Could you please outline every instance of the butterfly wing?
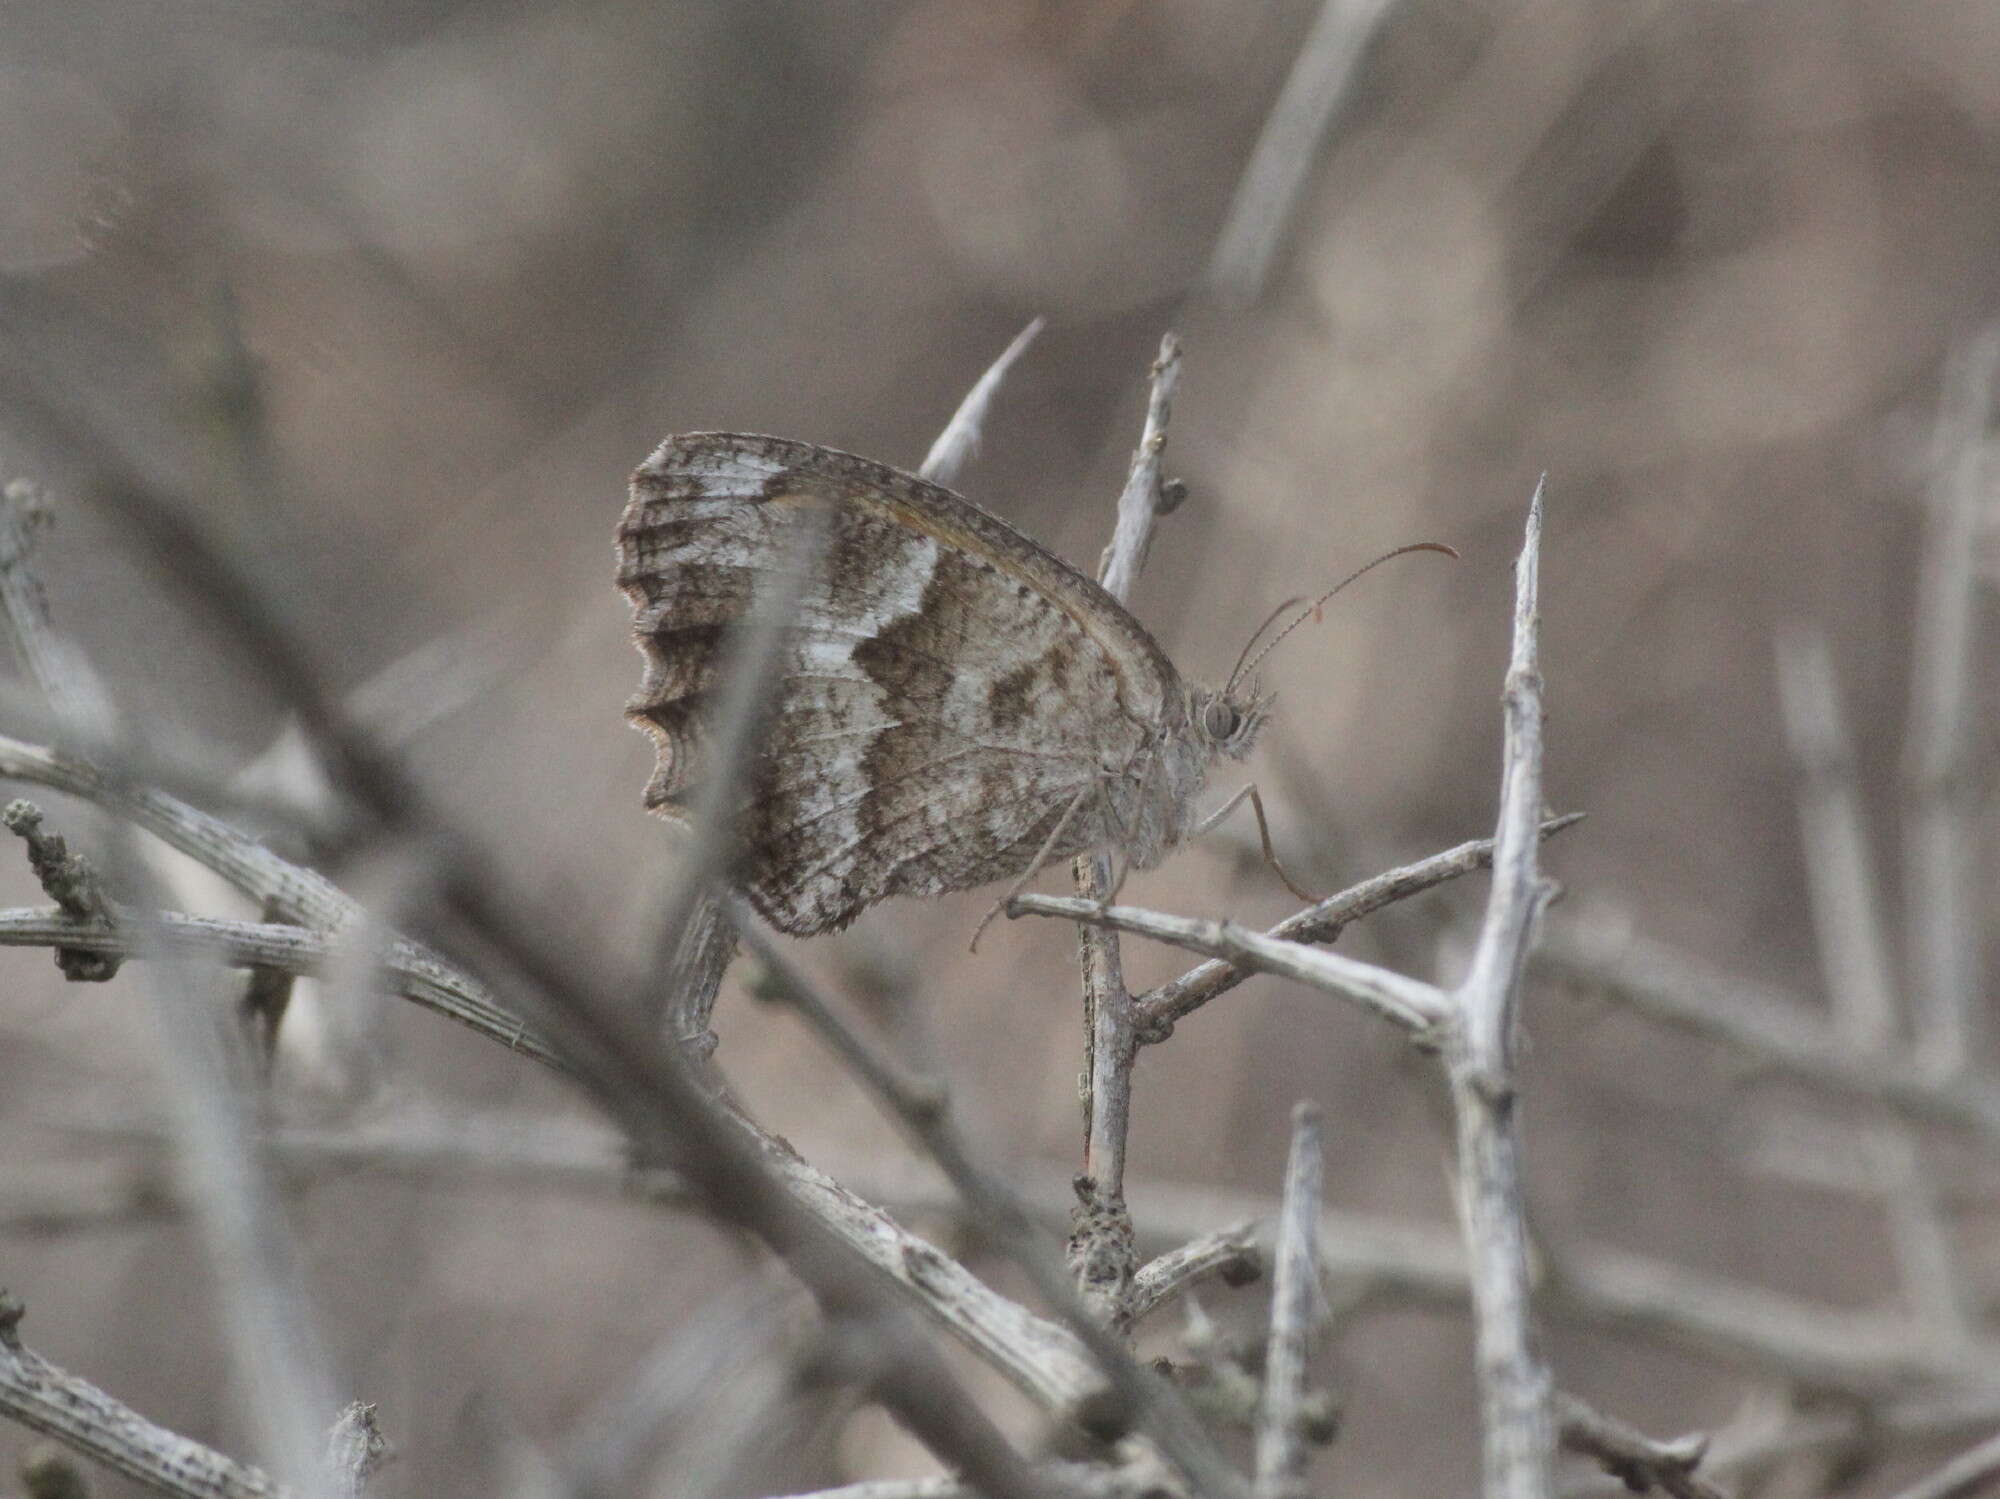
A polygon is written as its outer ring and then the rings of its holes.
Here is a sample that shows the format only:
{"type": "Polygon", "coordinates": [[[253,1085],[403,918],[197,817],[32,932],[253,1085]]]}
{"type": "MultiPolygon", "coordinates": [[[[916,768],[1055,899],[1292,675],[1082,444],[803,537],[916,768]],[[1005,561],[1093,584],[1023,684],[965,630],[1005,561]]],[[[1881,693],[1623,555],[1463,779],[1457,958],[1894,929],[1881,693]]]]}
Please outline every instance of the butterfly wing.
{"type": "Polygon", "coordinates": [[[1096,787],[1106,770],[1128,766],[1184,698],[1174,668],[1143,628],[1103,589],[994,516],[947,490],[865,459],[782,439],[733,433],[671,437],[637,472],[618,533],[619,583],[631,601],[647,673],[627,715],[654,738],[660,756],[646,804],[670,816],[683,809],[700,768],[705,712],[717,687],[720,645],[761,582],[789,557],[789,528],[807,506],[829,518],[824,564],[801,598],[779,669],[772,723],[743,806],[743,888],[767,920],[796,935],[837,928],[886,895],[940,893],[1020,874],[1074,803],[1077,810],[1054,853],[1067,854],[1111,839],[1096,787]]]}

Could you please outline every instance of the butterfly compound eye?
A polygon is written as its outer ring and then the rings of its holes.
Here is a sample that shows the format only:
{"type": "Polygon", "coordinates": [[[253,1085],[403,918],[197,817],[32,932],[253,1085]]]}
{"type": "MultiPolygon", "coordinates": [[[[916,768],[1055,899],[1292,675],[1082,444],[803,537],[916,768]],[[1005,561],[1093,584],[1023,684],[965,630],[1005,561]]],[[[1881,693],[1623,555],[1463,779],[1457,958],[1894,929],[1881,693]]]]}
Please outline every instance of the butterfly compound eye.
{"type": "Polygon", "coordinates": [[[1231,738],[1241,726],[1242,718],[1237,709],[1227,702],[1219,699],[1209,703],[1204,710],[1203,727],[1210,738],[1221,741],[1231,738]]]}

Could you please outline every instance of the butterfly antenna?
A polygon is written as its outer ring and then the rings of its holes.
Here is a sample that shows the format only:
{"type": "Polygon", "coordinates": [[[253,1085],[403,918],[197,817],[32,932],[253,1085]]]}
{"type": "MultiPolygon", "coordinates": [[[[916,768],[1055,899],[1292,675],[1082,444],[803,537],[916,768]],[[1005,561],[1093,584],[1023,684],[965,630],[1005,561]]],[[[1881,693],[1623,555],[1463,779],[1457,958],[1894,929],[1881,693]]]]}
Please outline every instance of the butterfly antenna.
{"type": "MultiPolygon", "coordinates": [[[[1427,551],[1441,553],[1458,560],[1460,554],[1447,544],[1433,542],[1421,542],[1398,547],[1370,561],[1315,598],[1246,662],[1240,659],[1238,666],[1228,679],[1231,688],[1243,677],[1253,673],[1259,664],[1291,633],[1316,613],[1329,599],[1376,567],[1394,558],[1410,553],[1427,551]]],[[[1272,621],[1268,618],[1256,634],[1262,634],[1272,621]]],[[[1292,600],[1280,606],[1280,613],[1297,600],[1292,600]]]]}
{"type": "Polygon", "coordinates": [[[1306,595],[1295,595],[1278,604],[1256,628],[1248,639],[1223,688],[1225,697],[1233,689],[1243,673],[1244,664],[1262,636],[1284,613],[1305,600],[1306,595]]]}

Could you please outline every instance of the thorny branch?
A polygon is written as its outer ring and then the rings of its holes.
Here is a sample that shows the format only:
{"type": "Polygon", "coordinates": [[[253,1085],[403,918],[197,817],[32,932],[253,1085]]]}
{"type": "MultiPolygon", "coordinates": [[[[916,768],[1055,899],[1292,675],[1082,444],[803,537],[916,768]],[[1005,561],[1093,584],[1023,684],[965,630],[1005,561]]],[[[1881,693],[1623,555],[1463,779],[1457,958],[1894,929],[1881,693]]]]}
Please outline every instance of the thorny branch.
{"type": "MultiPolygon", "coordinates": [[[[1991,1364],[1986,1343],[1940,1350],[1892,1318],[1766,1307],[1772,1297],[1608,1253],[1564,1255],[1546,1294],[1588,1320],[1665,1332],[1821,1388],[1846,1391],[1878,1414],[1799,1417],[1768,1440],[1764,1450],[1779,1452],[1867,1441],[1869,1432],[1957,1430],[2000,1417],[1994,1392],[1976,1383],[1991,1364]],[[1943,1388],[1937,1397],[1907,1394],[1921,1380],[1943,1388]]],[[[863,1253],[874,1267],[1051,1409],[1077,1414],[1103,1409],[1103,1380],[1074,1337],[995,1297],[959,1266],[769,1140],[751,1136],[788,1198],[863,1253]]],[[[154,940],[165,946],[197,945],[254,966],[311,971],[323,962],[356,908],[318,875],[286,864],[216,821],[71,755],[0,741],[0,770],[18,764],[22,778],[77,791],[159,831],[301,924],[207,923],[167,912],[151,919],[154,940]]],[[[1230,961],[1205,964],[1136,1003],[1134,1044],[1162,1038],[1174,1020],[1263,965],[1349,995],[1370,985],[1395,997],[1376,1006],[1454,1058],[1476,1050],[1454,1032],[1474,1006],[1465,996],[1476,975],[1500,975],[1499,1004],[1483,1012],[1479,1043],[1507,1061],[1509,991],[1518,981],[1520,948],[1483,956],[1458,992],[1386,987],[1379,975],[1307,966],[1283,939],[1329,940],[1341,925],[1403,893],[1487,862],[1491,846],[1470,845],[1365,883],[1263,935],[1216,927],[1204,934],[1230,961]]],[[[1831,1036],[1803,1009],[1727,984],[1691,1000],[1682,964],[1672,983],[1652,974],[1654,1013],[1721,1037],[1774,1067],[1836,1090],[1880,1100],[1914,1120],[1943,1120],[2000,1136],[2000,1099],[1989,1082],[1968,1072],[1946,1077],[1889,1045],[1856,1060],[1850,1038],[1831,1036]]],[[[1329,1274],[1427,1296],[1453,1297],[1465,1287],[1465,1256],[1442,1244],[1368,1251],[1366,1227],[1327,1213],[1320,1259],[1329,1274]]],[[[392,983],[402,991],[550,1062],[558,1056],[456,969],[403,942],[392,949],[392,983]]],[[[1488,916],[1518,944],[1531,932],[1542,891],[1532,865],[1539,800],[1516,780],[1515,732],[1529,719],[1510,701],[1509,790],[1495,903],[1488,916]],[[1508,915],[1495,916],[1501,880],[1514,892],[1508,915]]],[[[1670,1493],[1681,1463],[1690,1495],[1710,1492],[1694,1476],[1691,1444],[1654,1442],[1601,1419],[1581,1437],[1574,1407],[1564,1404],[1563,1443],[1593,1453],[1624,1476],[1645,1475],[1670,1493]]],[[[115,929],[90,931],[59,910],[0,913],[0,939],[107,953],[133,951],[126,933],[115,929]]],[[[1024,1467],[996,1458],[1001,1493],[1014,1481],[1055,1493],[1126,1493],[1131,1475],[1123,1469],[1024,1467]]],[[[1525,1302],[1503,1310],[1518,1358],[1511,1372],[1484,1380],[1491,1412],[1495,1387],[1511,1383],[1517,1412],[1548,1388],[1525,1343],[1525,1302]]],[[[1461,1129],[1512,1128],[1512,1096],[1503,1076],[1468,1065],[1468,1089],[1492,1118],[1461,1129]]],[[[665,1153],[679,1136],[678,1101],[638,1109],[632,1135],[665,1153]]],[[[586,1006],[602,990],[584,982],[583,1071],[592,1076],[617,1042],[586,1006]]],[[[1982,1447],[1911,1492],[1935,1499],[1991,1469],[1982,1447]]],[[[1170,1287],[1189,1265],[1235,1263],[1235,1247],[1213,1242],[1151,1266],[1170,1287]]],[[[590,1077],[601,1093],[619,1094],[634,1073],[649,1103],[662,1102],[653,1056],[641,1046],[636,1066],[623,1076],[590,1077]]],[[[786,1240],[782,1212],[767,1218],[751,1215],[790,1263],[814,1262],[810,1240],[786,1240]]],[[[969,1491],[970,1477],[848,1489],[842,1493],[955,1493],[969,1491]]],[[[1514,1480],[1534,1467],[1532,1415],[1497,1467],[1514,1480]]],[[[1498,1275],[1475,1253],[1474,1293],[1491,1301],[1493,1285],[1513,1274],[1503,1262],[1498,1275]]],[[[361,800],[386,813],[397,807],[395,781],[371,788],[364,775],[361,800]]],[[[565,1001],[575,997],[510,944],[500,943],[565,1001]]],[[[1151,914],[1113,911],[1104,924],[1143,930],[1151,914]]],[[[929,1427],[941,1453],[955,1452],[948,1415],[929,1427]]],[[[717,1179],[679,1176],[678,1189],[709,1198],[717,1179]]],[[[604,1174],[660,1186],[657,1165],[634,1178],[614,1161],[604,1174]]],[[[495,907],[474,902],[467,914],[491,936],[495,907]]],[[[560,1004],[549,1031],[576,1047],[560,1004]]],[[[822,1294],[848,1281],[801,1272],[822,1294]]],[[[349,745],[349,769],[381,770],[349,745]]],[[[1211,1201],[1202,1216],[1209,1223],[1230,1216],[1211,1201]]],[[[878,1378],[879,1364],[852,1372],[865,1383],[878,1378]]],[[[1468,1197],[1486,1167],[1474,1155],[1468,1197]]],[[[1525,1290],[1525,1278],[1503,1289],[1502,1301],[1525,1290]]],[[[849,1325],[875,1328],[870,1310],[849,1325]]],[[[1542,837],[1566,823],[1542,825],[1542,837]]]]}
{"type": "Polygon", "coordinates": [[[1487,1499],[1543,1499],[1551,1490],[1550,1380],[1533,1351],[1529,1307],[1530,1274],[1519,1166],[1519,1123],[1512,1071],[1512,1052],[1522,974],[1549,888],[1538,874],[1537,853],[1542,834],[1538,579],[1543,490],[1539,485],[1530,503],[1526,534],[1517,567],[1513,646],[1503,699],[1505,736],[1500,817],[1494,847],[1494,884],[1469,972],[1451,991],[1352,959],[1216,922],[1196,922],[1125,909],[1061,907],[1045,898],[1017,897],[1018,909],[1057,911],[1083,921],[1152,931],[1179,944],[1280,973],[1346,998],[1406,1028],[1444,1060],[1457,1123],[1461,1210],[1469,1258],[1482,1405],[1487,1499]]]}
{"type": "Polygon", "coordinates": [[[934,1080],[911,1078],[844,1017],[765,935],[746,907],[730,912],[745,940],[760,959],[776,993],[797,1012],[888,1107],[934,1159],[960,1193],[971,1216],[1027,1274],[1107,1374],[1122,1410],[1081,1411],[1080,1420],[1114,1435],[1138,1421],[1174,1463],[1194,1480],[1200,1493],[1221,1496],[1241,1489],[1238,1479],[1173,1389],[1134,1363],[1119,1335],[1124,1325],[1104,1326],[1049,1252],[1029,1210],[972,1156],[950,1113],[948,1092],[934,1080]]]}
{"type": "MultiPolygon", "coordinates": [[[[95,1386],[71,1374],[24,1345],[18,1334],[25,1307],[18,1299],[0,1291],[0,1413],[30,1429],[45,1434],[157,1492],[185,1499],[276,1499],[285,1493],[268,1474],[155,1424],[95,1386]]],[[[374,1407],[355,1403],[343,1410],[327,1433],[323,1470],[316,1476],[342,1499],[353,1499],[389,1452],[374,1421],[374,1407]]]]}
{"type": "Polygon", "coordinates": [[[1255,1499],[1302,1499],[1307,1459],[1307,1359],[1323,1306],[1319,1281],[1318,1230],[1320,1219],[1322,1151],[1320,1110],[1303,1101],[1294,1107],[1292,1137],[1278,1228],[1263,1388],[1255,1420],[1255,1499]]]}
{"type": "MultiPolygon", "coordinates": [[[[1083,1082],[1084,1165],[1075,1185],[1079,1200],[1069,1247],[1071,1264],[1080,1285],[1108,1322],[1122,1322],[1136,1261],[1123,1185],[1133,1072],[1138,1050],[1132,998],[1126,988],[1117,938],[1100,927],[1079,927],[1079,958],[1083,976],[1086,1058],[1083,1082]]],[[[1153,365],[1145,423],[1118,506],[1113,538],[1104,555],[1099,578],[1113,598],[1126,602],[1145,562],[1157,518],[1166,508],[1161,465],[1180,368],[1179,340],[1171,333],[1164,336],[1153,365]]],[[[1110,857],[1099,853],[1075,860],[1075,878],[1080,897],[1102,902],[1114,884],[1110,857]]]]}

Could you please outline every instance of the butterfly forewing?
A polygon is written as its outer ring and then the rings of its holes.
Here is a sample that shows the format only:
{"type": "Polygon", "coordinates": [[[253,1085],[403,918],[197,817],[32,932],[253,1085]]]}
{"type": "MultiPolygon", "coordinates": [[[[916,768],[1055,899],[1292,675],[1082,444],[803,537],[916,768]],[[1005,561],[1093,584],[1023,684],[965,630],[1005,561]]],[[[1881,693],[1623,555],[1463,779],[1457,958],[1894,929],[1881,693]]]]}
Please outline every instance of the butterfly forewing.
{"type": "Polygon", "coordinates": [[[620,583],[632,601],[647,675],[627,714],[653,735],[660,753],[647,804],[673,814],[699,774],[705,712],[727,627],[747,609],[761,577],[788,557],[787,529],[803,506],[831,514],[826,556],[800,601],[780,672],[773,722],[744,804],[742,885],[775,925],[801,935],[847,924],[862,908],[889,895],[942,893],[1020,874],[1074,804],[1077,810],[1053,855],[1115,840],[1098,789],[1108,773],[1131,765],[1183,691],[1165,655],[1109,595],[1002,522],[946,490],[865,460],[775,438],[699,433],[671,439],[638,471],[619,535],[620,583]]]}

